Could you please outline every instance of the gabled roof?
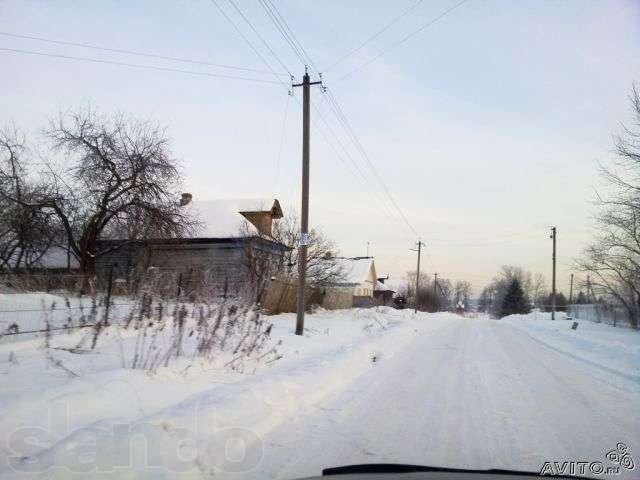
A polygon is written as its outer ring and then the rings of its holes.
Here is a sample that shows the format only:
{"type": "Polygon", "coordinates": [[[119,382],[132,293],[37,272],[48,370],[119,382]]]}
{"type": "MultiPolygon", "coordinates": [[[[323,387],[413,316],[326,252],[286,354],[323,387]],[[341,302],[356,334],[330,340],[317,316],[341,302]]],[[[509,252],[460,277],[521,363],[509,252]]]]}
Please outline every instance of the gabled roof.
{"type": "Polygon", "coordinates": [[[345,284],[359,284],[365,282],[374,263],[373,257],[356,257],[354,258],[337,258],[333,259],[342,267],[345,277],[340,283],[345,284]]]}
{"type": "Polygon", "coordinates": [[[247,214],[254,214],[269,213],[273,219],[281,218],[283,214],[278,200],[273,198],[259,198],[257,199],[231,199],[209,200],[193,200],[186,208],[190,209],[192,214],[201,222],[202,227],[195,237],[200,238],[232,238],[246,235],[259,235],[258,229],[247,219],[247,214]]]}
{"type": "Polygon", "coordinates": [[[390,291],[395,293],[395,290],[394,290],[387,285],[379,281],[376,281],[375,291],[390,291]]]}

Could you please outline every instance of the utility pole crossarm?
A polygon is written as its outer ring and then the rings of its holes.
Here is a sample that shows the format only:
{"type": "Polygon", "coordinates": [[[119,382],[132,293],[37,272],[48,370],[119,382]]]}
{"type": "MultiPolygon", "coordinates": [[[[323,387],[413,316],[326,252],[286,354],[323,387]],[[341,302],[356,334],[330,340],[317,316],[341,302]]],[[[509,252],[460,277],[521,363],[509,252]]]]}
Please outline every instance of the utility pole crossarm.
{"type": "MultiPolygon", "coordinates": [[[[306,83],[310,86],[316,85],[320,85],[324,82],[320,81],[318,81],[312,82],[308,81],[310,82],[306,83]]],[[[292,84],[292,87],[303,87],[306,85],[303,81],[303,83],[296,84],[292,84]]]]}

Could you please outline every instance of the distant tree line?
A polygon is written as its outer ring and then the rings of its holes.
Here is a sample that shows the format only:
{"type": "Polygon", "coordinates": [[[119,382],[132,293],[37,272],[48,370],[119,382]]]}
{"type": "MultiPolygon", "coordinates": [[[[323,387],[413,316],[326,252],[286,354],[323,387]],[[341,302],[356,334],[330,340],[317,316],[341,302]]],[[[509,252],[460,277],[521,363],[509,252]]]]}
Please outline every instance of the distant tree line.
{"type": "MultiPolygon", "coordinates": [[[[551,311],[553,302],[552,295],[547,286],[544,276],[540,273],[533,275],[520,267],[512,266],[503,266],[494,279],[482,290],[478,302],[478,310],[497,317],[501,317],[512,314],[523,314],[528,313],[534,308],[544,311],[551,311]]],[[[556,310],[565,311],[568,303],[566,296],[561,292],[556,292],[556,310]]]]}
{"type": "Polygon", "coordinates": [[[407,299],[408,305],[422,311],[433,312],[451,310],[458,308],[468,309],[471,302],[472,290],[472,286],[470,282],[462,280],[454,282],[446,278],[438,277],[437,280],[432,276],[426,273],[420,273],[419,289],[416,295],[416,271],[406,273],[406,282],[399,293],[407,299]]]}

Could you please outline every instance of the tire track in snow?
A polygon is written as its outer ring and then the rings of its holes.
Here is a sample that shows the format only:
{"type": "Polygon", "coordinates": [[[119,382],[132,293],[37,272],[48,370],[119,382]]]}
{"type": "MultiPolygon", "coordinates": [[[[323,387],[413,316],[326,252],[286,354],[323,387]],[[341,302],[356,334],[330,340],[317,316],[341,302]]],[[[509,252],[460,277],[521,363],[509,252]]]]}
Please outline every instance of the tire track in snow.
{"type": "MultiPolygon", "coordinates": [[[[621,441],[631,445],[640,445],[640,425],[637,420],[638,390],[632,386],[631,390],[623,390],[600,380],[597,375],[602,375],[602,370],[589,371],[588,367],[594,366],[546,348],[525,332],[511,326],[500,325],[498,330],[507,354],[514,359],[524,378],[528,378],[535,396],[542,429],[549,439],[560,446],[550,450],[543,442],[545,461],[561,460],[604,460],[604,453],[621,441]]],[[[631,478],[630,472],[623,472],[620,478],[631,478]]]]}
{"type": "Polygon", "coordinates": [[[522,333],[527,336],[532,340],[555,352],[566,356],[572,359],[600,369],[606,372],[619,376],[624,379],[639,383],[640,383],[640,375],[630,373],[626,373],[590,360],[582,356],[577,355],[552,345],[522,329],[515,327],[511,328],[515,328],[522,333]]]}

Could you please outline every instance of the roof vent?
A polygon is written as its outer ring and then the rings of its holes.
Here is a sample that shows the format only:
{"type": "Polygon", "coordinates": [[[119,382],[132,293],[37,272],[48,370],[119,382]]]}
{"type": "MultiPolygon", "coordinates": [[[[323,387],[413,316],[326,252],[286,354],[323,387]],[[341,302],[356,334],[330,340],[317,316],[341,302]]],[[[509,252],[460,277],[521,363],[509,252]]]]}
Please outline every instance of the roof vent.
{"type": "Polygon", "coordinates": [[[190,193],[182,193],[181,198],[179,204],[181,206],[185,206],[191,202],[192,200],[192,194],[190,193]]]}

